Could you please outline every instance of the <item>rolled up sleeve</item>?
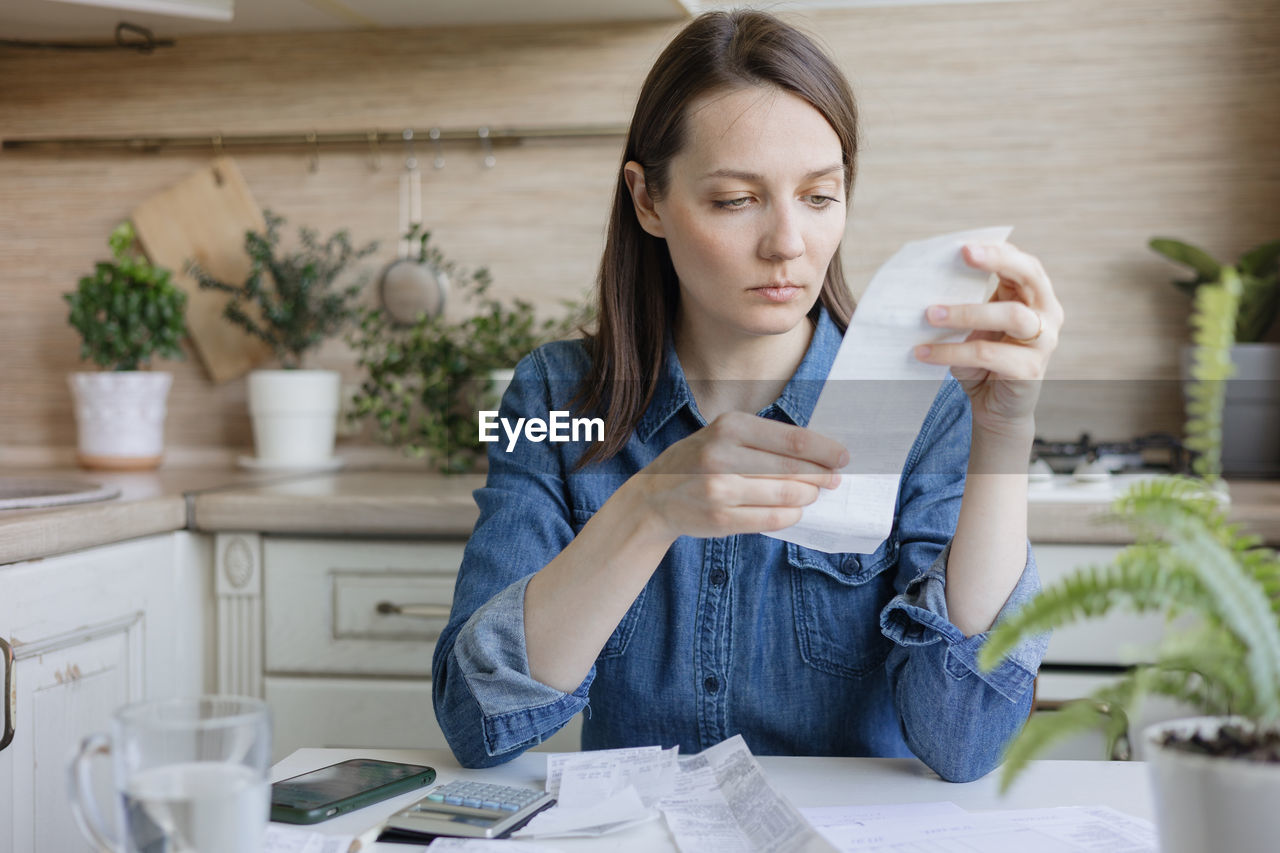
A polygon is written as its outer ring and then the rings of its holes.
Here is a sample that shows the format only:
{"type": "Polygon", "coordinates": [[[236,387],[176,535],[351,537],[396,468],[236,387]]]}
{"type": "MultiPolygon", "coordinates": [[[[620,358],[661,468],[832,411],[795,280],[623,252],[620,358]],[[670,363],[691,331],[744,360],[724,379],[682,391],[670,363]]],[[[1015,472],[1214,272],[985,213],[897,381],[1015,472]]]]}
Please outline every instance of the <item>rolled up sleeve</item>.
{"type": "Polygon", "coordinates": [[[539,743],[558,730],[587,705],[587,692],[594,677],[594,669],[573,693],[564,693],[530,677],[526,651],[523,618],[525,590],[531,575],[510,584],[474,613],[457,632],[450,661],[466,687],[461,707],[452,709],[451,719],[460,721],[465,731],[454,731],[451,747],[457,739],[466,757],[453,747],[460,761],[468,766],[481,766],[498,756],[504,761],[539,743]],[[483,757],[477,755],[475,736],[480,735],[483,757]],[[474,727],[477,712],[480,725],[479,732],[474,727]]]}
{"type": "MultiPolygon", "coordinates": [[[[1013,703],[1021,700],[1037,675],[1039,664],[1048,645],[1048,635],[1028,639],[1021,644],[994,670],[985,672],[977,665],[977,654],[990,632],[984,632],[967,637],[948,619],[945,592],[945,568],[950,549],[950,543],[927,571],[910,582],[903,593],[897,595],[881,613],[882,633],[901,647],[926,646],[940,643],[943,648],[943,667],[952,678],[961,679],[972,676],[981,680],[1013,703]]],[[[994,620],[998,624],[1033,597],[1040,588],[1033,552],[1028,542],[1025,567],[1014,589],[994,620]]]]}
{"type": "MultiPolygon", "coordinates": [[[[465,767],[485,767],[503,763],[551,736],[585,707],[594,669],[573,693],[565,693],[535,680],[529,673],[524,626],[524,594],[530,578],[563,550],[573,538],[558,459],[547,443],[522,442],[509,453],[500,443],[490,444],[487,484],[475,492],[480,515],[459,567],[450,619],[437,641],[432,662],[433,705],[438,723],[457,760],[465,767]]],[[[499,411],[504,418],[548,416],[548,386],[536,352],[520,362],[499,411]]]]}
{"type": "MultiPolygon", "coordinates": [[[[983,776],[998,765],[1005,743],[1021,728],[1030,711],[1035,677],[1048,643],[1048,635],[1030,638],[1019,645],[999,667],[986,673],[977,665],[977,654],[989,634],[966,635],[949,620],[946,602],[946,566],[963,496],[971,426],[968,402],[958,384],[949,379],[930,413],[909,462],[900,493],[896,531],[900,544],[895,595],[880,612],[881,633],[894,643],[887,660],[887,672],[904,739],[910,749],[944,779],[964,782],[983,776]]],[[[1040,587],[1033,553],[1028,542],[1026,562],[1020,578],[995,619],[997,624],[1033,597],[1040,587]]]]}

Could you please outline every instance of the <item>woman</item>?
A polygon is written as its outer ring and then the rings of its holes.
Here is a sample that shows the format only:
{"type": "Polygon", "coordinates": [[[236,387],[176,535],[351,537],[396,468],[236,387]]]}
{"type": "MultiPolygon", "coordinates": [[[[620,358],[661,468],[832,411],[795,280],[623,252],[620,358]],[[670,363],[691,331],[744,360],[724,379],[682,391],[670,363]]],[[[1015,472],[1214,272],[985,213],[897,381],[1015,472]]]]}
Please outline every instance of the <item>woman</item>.
{"type": "Polygon", "coordinates": [[[486,486],[475,493],[481,514],[460,569],[451,619],[436,645],[432,671],[436,716],[459,762],[472,768],[498,764],[543,741],[584,708],[583,748],[658,744],[695,752],[740,732],[755,753],[917,756],[948,780],[983,776],[1027,715],[1044,642],[1023,647],[993,673],[979,673],[974,656],[990,624],[1039,588],[1026,535],[1026,476],[991,475],[999,459],[1028,459],[1037,383],[1058,338],[1063,314],[1039,262],[1009,245],[966,247],[966,262],[1001,277],[993,302],[930,308],[930,323],[976,331],[963,342],[920,349],[918,359],[952,367],[905,464],[892,534],[873,554],[827,555],[759,534],[790,526],[857,452],[804,428],[853,309],[839,260],[857,148],[855,101],[841,72],[804,35],[765,13],[703,14],[684,29],[659,57],[643,87],[630,128],[599,279],[600,326],[587,340],[546,345],[521,362],[500,414],[511,422],[560,410],[601,415],[608,431],[603,442],[494,444],[486,486]]]}

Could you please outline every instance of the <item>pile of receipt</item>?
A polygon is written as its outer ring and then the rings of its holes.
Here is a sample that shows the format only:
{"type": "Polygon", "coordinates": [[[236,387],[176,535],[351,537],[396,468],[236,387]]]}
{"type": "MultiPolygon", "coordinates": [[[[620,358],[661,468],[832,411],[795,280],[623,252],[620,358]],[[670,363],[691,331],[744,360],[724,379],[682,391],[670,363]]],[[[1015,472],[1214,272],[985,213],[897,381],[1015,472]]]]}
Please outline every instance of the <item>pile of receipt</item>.
{"type": "MultiPolygon", "coordinates": [[[[625,829],[664,817],[677,846],[686,853],[739,853],[743,851],[877,853],[881,851],[1022,850],[1075,852],[1154,853],[1158,849],[1153,824],[1107,807],[1069,807],[969,812],[950,802],[796,808],[772,788],[764,772],[739,735],[693,756],[679,756],[677,748],[646,747],[549,755],[546,788],[557,796],[558,805],[534,818],[516,838],[590,837],[625,829]]],[[[540,844],[527,850],[555,850],[540,844]]],[[[461,845],[442,849],[480,849],[461,845]]]]}

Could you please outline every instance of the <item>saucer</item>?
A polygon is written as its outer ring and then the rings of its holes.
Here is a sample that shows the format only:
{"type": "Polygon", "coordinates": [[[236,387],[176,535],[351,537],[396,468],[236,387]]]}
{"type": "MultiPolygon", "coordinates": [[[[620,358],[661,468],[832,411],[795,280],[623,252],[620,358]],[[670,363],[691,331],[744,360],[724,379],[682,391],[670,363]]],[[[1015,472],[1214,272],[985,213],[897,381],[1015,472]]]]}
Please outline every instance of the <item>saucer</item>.
{"type": "Polygon", "coordinates": [[[238,457],[237,463],[240,468],[248,470],[270,472],[318,472],[335,471],[341,469],[346,463],[345,458],[336,456],[328,459],[312,463],[300,463],[276,462],[261,460],[256,457],[243,455],[238,457]]]}

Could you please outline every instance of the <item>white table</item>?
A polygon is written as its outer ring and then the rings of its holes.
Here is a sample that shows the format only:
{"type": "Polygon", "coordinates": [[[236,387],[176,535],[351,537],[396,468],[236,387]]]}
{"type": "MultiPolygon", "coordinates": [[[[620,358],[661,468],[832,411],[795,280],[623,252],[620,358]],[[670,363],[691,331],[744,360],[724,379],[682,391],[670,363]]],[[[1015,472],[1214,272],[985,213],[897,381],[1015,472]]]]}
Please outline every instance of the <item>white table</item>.
{"type": "MultiPolygon", "coordinates": [[[[1154,819],[1146,766],[1143,762],[1035,760],[1006,796],[997,794],[998,771],[974,782],[961,784],[943,782],[917,760],[905,759],[789,757],[759,756],[758,760],[775,789],[799,807],[949,801],[972,811],[1078,805],[1107,805],[1136,817],[1154,819]]],[[[542,787],[545,777],[546,753],[527,753],[500,767],[483,770],[463,770],[447,750],[306,748],[298,750],[272,768],[273,782],[350,758],[374,758],[433,766],[440,782],[464,779],[542,787]]],[[[598,839],[548,839],[546,843],[566,851],[606,851],[654,853],[677,850],[662,820],[598,839]]],[[[419,790],[311,827],[327,834],[359,835],[423,795],[419,790]]],[[[383,853],[412,853],[423,848],[397,844],[375,844],[367,849],[383,853]]]]}

